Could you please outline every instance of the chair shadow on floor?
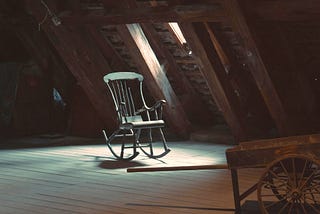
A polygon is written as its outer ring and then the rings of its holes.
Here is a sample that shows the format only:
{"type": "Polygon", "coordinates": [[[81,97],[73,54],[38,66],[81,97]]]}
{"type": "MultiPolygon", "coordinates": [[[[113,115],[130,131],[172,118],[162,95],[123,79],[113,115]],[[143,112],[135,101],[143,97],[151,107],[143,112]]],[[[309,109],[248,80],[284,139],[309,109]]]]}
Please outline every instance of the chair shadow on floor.
{"type": "Polygon", "coordinates": [[[117,160],[103,160],[105,161],[101,161],[98,166],[101,168],[106,169],[123,169],[133,167],[139,167],[146,166],[146,165],[142,163],[137,161],[133,161],[117,160]]]}

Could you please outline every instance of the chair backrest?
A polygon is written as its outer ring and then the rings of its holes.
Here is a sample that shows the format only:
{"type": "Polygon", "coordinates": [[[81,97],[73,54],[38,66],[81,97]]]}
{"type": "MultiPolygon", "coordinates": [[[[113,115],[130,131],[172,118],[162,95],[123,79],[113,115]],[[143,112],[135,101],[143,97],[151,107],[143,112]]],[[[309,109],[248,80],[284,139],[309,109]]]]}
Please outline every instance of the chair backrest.
{"type": "Polygon", "coordinates": [[[136,114],[137,109],[136,106],[136,102],[134,98],[139,94],[142,104],[145,105],[145,100],[143,94],[142,88],[143,80],[143,76],[140,74],[132,72],[114,72],[108,74],[104,76],[104,81],[107,85],[109,89],[114,102],[116,111],[118,115],[119,122],[122,123],[137,121],[142,121],[142,117],[136,114]],[[138,82],[138,87],[134,87],[133,82],[138,82]],[[133,89],[138,90],[138,92],[131,91],[133,89]]]}

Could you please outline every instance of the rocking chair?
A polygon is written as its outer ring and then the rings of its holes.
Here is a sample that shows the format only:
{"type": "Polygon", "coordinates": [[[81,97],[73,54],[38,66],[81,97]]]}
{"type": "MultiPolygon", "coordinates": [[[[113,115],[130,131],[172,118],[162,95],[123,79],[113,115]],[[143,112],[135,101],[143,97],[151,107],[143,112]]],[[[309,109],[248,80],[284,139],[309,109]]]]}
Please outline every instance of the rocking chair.
{"type": "Polygon", "coordinates": [[[113,132],[109,138],[108,138],[104,129],[103,133],[108,147],[116,159],[125,160],[132,160],[140,153],[136,150],[140,149],[145,155],[151,158],[160,158],[171,152],[167,145],[162,129],[165,125],[165,123],[162,119],[163,104],[167,102],[164,100],[159,100],[151,107],[147,107],[143,93],[143,76],[137,73],[131,72],[113,72],[115,73],[110,73],[104,76],[104,81],[107,85],[109,89],[114,102],[119,124],[119,128],[113,132]],[[160,141],[155,141],[153,134],[155,130],[159,133],[160,141]],[[140,100],[142,108],[136,109],[136,106],[140,100]],[[129,138],[133,138],[130,144],[129,138]],[[134,94],[133,90],[139,91],[134,94]],[[141,134],[145,134],[144,138],[141,134]],[[119,138],[121,139],[119,143],[119,138]]]}

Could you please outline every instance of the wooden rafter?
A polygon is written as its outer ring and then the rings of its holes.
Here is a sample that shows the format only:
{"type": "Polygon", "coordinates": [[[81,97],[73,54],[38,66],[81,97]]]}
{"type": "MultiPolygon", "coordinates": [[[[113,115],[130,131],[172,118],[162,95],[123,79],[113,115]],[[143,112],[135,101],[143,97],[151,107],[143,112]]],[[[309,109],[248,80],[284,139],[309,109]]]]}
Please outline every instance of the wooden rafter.
{"type": "Polygon", "coordinates": [[[221,21],[225,20],[225,11],[220,7],[216,5],[209,4],[205,5],[201,4],[194,4],[192,5],[161,6],[156,7],[134,8],[117,8],[111,11],[106,14],[104,10],[99,10],[91,13],[84,16],[80,16],[68,14],[61,14],[60,17],[63,23],[67,25],[85,24],[89,24],[93,23],[102,25],[103,24],[126,24],[135,23],[170,22],[179,22],[183,21],[187,22],[208,21],[221,21]]]}
{"type": "Polygon", "coordinates": [[[36,62],[43,72],[51,73],[49,75],[59,76],[59,81],[54,81],[54,87],[58,89],[61,95],[65,101],[68,100],[69,93],[67,91],[66,87],[70,80],[66,74],[69,72],[60,59],[56,53],[52,50],[50,45],[41,32],[37,30],[35,25],[31,23],[27,25],[22,25],[14,29],[18,37],[21,41],[25,48],[36,62]]]}
{"type": "MultiPolygon", "coordinates": [[[[115,114],[110,114],[114,109],[106,94],[107,90],[102,79],[104,74],[110,72],[109,66],[108,65],[92,41],[92,39],[86,31],[81,31],[80,28],[68,28],[64,26],[55,26],[51,23],[45,23],[41,28],[61,57],[70,71],[84,90],[95,109],[105,124],[107,129],[114,129],[117,122],[116,121],[115,114]]],[[[39,2],[29,0],[26,4],[28,8],[39,22],[43,19],[46,11],[39,2]]]]}
{"type": "Polygon", "coordinates": [[[167,102],[167,107],[163,108],[169,125],[179,134],[183,136],[188,136],[188,132],[190,128],[190,123],[187,118],[181,105],[167,78],[147,40],[144,35],[140,25],[136,24],[137,25],[127,26],[119,25],[117,28],[119,33],[123,39],[138,67],[140,72],[145,76],[147,82],[147,86],[151,94],[157,99],[165,99],[167,102]]]}
{"type": "MultiPolygon", "coordinates": [[[[276,79],[274,82],[281,96],[281,99],[286,108],[288,116],[290,117],[291,128],[294,134],[298,134],[307,133],[307,130],[311,130],[315,123],[313,121],[317,120],[318,110],[316,95],[312,89],[310,82],[307,78],[305,70],[300,67],[299,68],[300,56],[299,59],[294,55],[296,52],[294,43],[296,35],[289,35],[286,31],[286,23],[264,22],[265,29],[255,28],[257,34],[262,36],[259,38],[265,38],[269,39],[269,42],[264,42],[263,44],[259,44],[261,48],[261,55],[266,56],[266,63],[271,66],[273,73],[271,73],[276,79]]],[[[253,24],[253,26],[258,25],[258,23],[253,24]]]]}
{"type": "MultiPolygon", "coordinates": [[[[222,29],[219,30],[221,23],[206,23],[206,27],[209,33],[216,48],[218,53],[221,52],[219,55],[222,60],[221,60],[225,67],[226,72],[228,72],[228,78],[230,82],[232,82],[239,91],[239,95],[240,101],[244,109],[249,113],[246,114],[251,116],[248,126],[251,127],[255,127],[259,126],[262,130],[269,129],[274,126],[268,110],[258,88],[257,87],[251,74],[242,60],[233,48],[235,48],[228,38],[227,39],[222,29]]],[[[268,132],[264,130],[261,134],[265,134],[268,132]]],[[[255,133],[249,133],[250,135],[255,133]]]]}
{"type": "MultiPolygon", "coordinates": [[[[176,59],[173,55],[168,48],[164,47],[165,46],[159,35],[156,31],[153,25],[148,23],[143,23],[141,25],[145,34],[149,41],[154,51],[158,57],[160,63],[163,64],[166,71],[166,74],[169,78],[173,88],[181,103],[183,108],[191,122],[212,122],[213,118],[212,114],[209,110],[209,107],[204,105],[203,101],[190,81],[187,77],[185,73],[179,65],[176,59]],[[201,109],[201,111],[198,110],[201,109]]],[[[171,27],[166,23],[162,24],[167,28],[171,27]]],[[[194,65],[197,63],[193,61],[194,65]]]]}
{"type": "Polygon", "coordinates": [[[257,85],[263,98],[276,125],[280,135],[285,136],[289,134],[290,130],[288,118],[282,102],[277,92],[264,63],[261,57],[258,49],[252,36],[248,26],[239,6],[237,0],[225,0],[225,6],[234,31],[238,33],[241,39],[241,42],[246,51],[248,66],[251,73],[256,82],[257,85]]]}
{"type": "Polygon", "coordinates": [[[228,70],[228,66],[229,68],[231,64],[230,61],[222,47],[220,43],[217,39],[215,34],[212,30],[207,22],[204,23],[206,29],[208,32],[211,40],[222,63],[225,68],[225,70],[228,70]]]}
{"type": "Polygon", "coordinates": [[[202,38],[199,38],[194,28],[191,23],[181,23],[180,26],[182,31],[183,31],[187,41],[193,51],[195,55],[199,60],[199,64],[202,65],[200,69],[206,79],[210,92],[215,102],[221,110],[226,121],[230,127],[234,135],[237,140],[243,140],[247,138],[245,127],[243,120],[243,116],[240,111],[239,106],[235,105],[236,101],[234,93],[230,91],[227,85],[226,78],[222,76],[222,72],[225,72],[221,62],[217,61],[214,63],[212,63],[212,59],[209,53],[214,54],[217,59],[217,54],[214,49],[208,50],[206,46],[207,44],[203,43],[202,38]]]}
{"type": "Polygon", "coordinates": [[[86,26],[86,27],[91,34],[91,35],[96,43],[97,43],[97,46],[100,50],[104,57],[108,62],[111,68],[116,70],[118,71],[123,70],[127,70],[129,69],[128,66],[121,57],[112,47],[112,46],[107,39],[105,39],[100,31],[99,27],[91,25],[86,26]]]}
{"type": "Polygon", "coordinates": [[[141,23],[142,28],[150,43],[153,48],[154,52],[162,56],[166,69],[170,76],[172,76],[177,85],[181,92],[180,93],[184,94],[188,93],[191,94],[193,93],[193,89],[189,82],[183,74],[183,73],[173,57],[173,56],[167,48],[163,47],[162,42],[159,36],[152,25],[153,24],[146,23],[142,24],[141,23]]]}

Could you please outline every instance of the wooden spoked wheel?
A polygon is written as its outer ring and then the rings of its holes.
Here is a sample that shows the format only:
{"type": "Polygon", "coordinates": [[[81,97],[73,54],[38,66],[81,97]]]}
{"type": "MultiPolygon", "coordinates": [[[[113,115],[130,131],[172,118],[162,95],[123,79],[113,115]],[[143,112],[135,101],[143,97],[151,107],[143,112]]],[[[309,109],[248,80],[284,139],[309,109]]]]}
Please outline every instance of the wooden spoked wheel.
{"type": "Polygon", "coordinates": [[[320,166],[319,161],[306,156],[296,155],[281,158],[271,163],[266,169],[259,180],[257,188],[257,194],[260,208],[263,213],[285,213],[283,214],[292,213],[301,213],[305,214],[316,213],[320,213],[320,166]]]}

